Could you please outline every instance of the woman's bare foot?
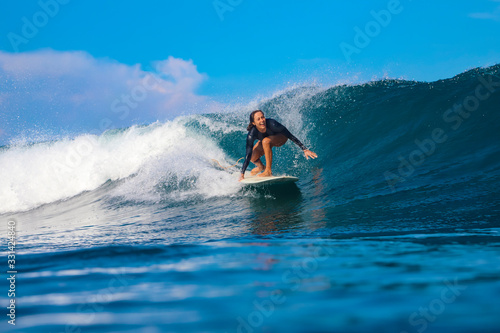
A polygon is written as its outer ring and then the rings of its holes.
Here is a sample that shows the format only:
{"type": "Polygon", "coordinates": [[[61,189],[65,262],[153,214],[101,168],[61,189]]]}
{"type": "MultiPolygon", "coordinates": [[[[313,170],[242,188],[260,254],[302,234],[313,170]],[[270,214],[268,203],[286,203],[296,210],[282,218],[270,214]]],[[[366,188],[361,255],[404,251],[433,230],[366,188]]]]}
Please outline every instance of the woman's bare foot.
{"type": "Polygon", "coordinates": [[[258,167],[256,167],[253,169],[252,169],[250,174],[253,176],[264,170],[264,168],[262,167],[256,166],[258,167]]]}
{"type": "Polygon", "coordinates": [[[270,169],[266,169],[266,170],[257,176],[260,177],[267,177],[272,176],[272,171],[270,169]]]}

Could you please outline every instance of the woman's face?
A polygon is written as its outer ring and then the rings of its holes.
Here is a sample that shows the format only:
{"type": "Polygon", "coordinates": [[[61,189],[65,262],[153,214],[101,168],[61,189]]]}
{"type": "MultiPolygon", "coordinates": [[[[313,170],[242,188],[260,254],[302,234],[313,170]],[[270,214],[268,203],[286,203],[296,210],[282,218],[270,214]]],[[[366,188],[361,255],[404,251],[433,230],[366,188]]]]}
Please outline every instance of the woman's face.
{"type": "Polygon", "coordinates": [[[261,112],[257,112],[256,114],[255,112],[253,124],[257,127],[258,130],[262,132],[266,130],[266,120],[264,114],[261,112]]]}

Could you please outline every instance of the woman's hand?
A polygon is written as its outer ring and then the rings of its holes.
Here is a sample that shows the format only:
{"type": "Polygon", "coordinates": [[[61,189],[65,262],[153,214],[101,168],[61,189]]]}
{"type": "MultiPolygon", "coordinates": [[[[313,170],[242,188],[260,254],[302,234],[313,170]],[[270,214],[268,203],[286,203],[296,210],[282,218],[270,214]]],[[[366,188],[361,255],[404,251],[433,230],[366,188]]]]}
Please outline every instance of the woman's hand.
{"type": "Polygon", "coordinates": [[[309,150],[304,150],[304,154],[307,160],[308,158],[309,160],[309,157],[313,159],[317,158],[317,154],[309,150]]]}
{"type": "Polygon", "coordinates": [[[239,182],[240,181],[244,179],[244,174],[240,174],[239,182]]]}

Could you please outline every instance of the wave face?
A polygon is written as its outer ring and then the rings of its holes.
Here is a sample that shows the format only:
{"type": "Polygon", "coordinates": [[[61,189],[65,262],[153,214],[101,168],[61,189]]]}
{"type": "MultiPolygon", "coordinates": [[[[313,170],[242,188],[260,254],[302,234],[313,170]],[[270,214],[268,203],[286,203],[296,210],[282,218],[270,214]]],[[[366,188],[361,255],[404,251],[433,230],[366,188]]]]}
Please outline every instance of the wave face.
{"type": "MultiPolygon", "coordinates": [[[[476,69],[447,80],[427,83],[393,80],[378,81],[356,86],[338,86],[327,89],[302,87],[281,93],[260,104],[267,117],[277,118],[321,157],[313,162],[303,159],[299,150],[292,144],[287,144],[275,154],[275,173],[286,173],[304,176],[310,173],[311,166],[321,168],[323,176],[337,197],[347,200],[360,196],[390,195],[395,192],[416,191],[434,193],[438,188],[450,191],[445,195],[459,197],[466,201],[498,198],[500,161],[499,157],[500,89],[499,65],[485,69],[476,69]]],[[[212,158],[224,165],[230,165],[243,155],[248,109],[235,112],[181,117],[169,122],[109,131],[100,136],[82,135],[75,138],[27,145],[7,146],[0,150],[1,179],[0,188],[1,213],[29,210],[44,204],[67,199],[87,191],[93,191],[110,182],[114,184],[105,191],[129,200],[154,202],[218,196],[236,195],[241,187],[231,181],[235,176],[214,166],[212,158]]],[[[430,200],[439,200],[441,193],[430,200]]]]}

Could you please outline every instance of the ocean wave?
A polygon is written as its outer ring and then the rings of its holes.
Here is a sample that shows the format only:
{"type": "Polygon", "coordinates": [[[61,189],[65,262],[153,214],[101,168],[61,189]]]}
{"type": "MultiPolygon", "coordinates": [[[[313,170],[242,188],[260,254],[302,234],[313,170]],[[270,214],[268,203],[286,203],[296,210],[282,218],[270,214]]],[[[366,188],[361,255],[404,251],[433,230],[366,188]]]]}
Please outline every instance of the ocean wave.
{"type": "MultiPolygon", "coordinates": [[[[293,144],[285,145],[275,154],[273,168],[276,172],[304,176],[313,167],[325,169],[324,177],[335,180],[333,189],[343,197],[354,198],[359,192],[383,195],[412,188],[422,188],[473,178],[478,189],[498,186],[500,170],[499,146],[500,65],[487,68],[478,68],[449,79],[429,83],[398,80],[385,80],[356,85],[341,85],[328,88],[298,87],[280,92],[256,105],[270,117],[281,122],[320,157],[316,161],[307,161],[293,144]],[[478,177],[488,179],[487,183],[477,182],[478,177]]],[[[101,135],[85,135],[33,144],[21,144],[4,147],[0,152],[0,214],[32,209],[44,204],[67,199],[87,191],[93,191],[109,181],[116,183],[105,195],[138,201],[163,201],[236,195],[241,188],[236,181],[238,166],[225,172],[213,164],[213,158],[223,165],[231,165],[244,154],[247,119],[249,106],[238,111],[215,114],[184,116],[167,122],[107,131],[101,135]]],[[[457,192],[468,190],[470,184],[464,184],[457,192]]]]}

